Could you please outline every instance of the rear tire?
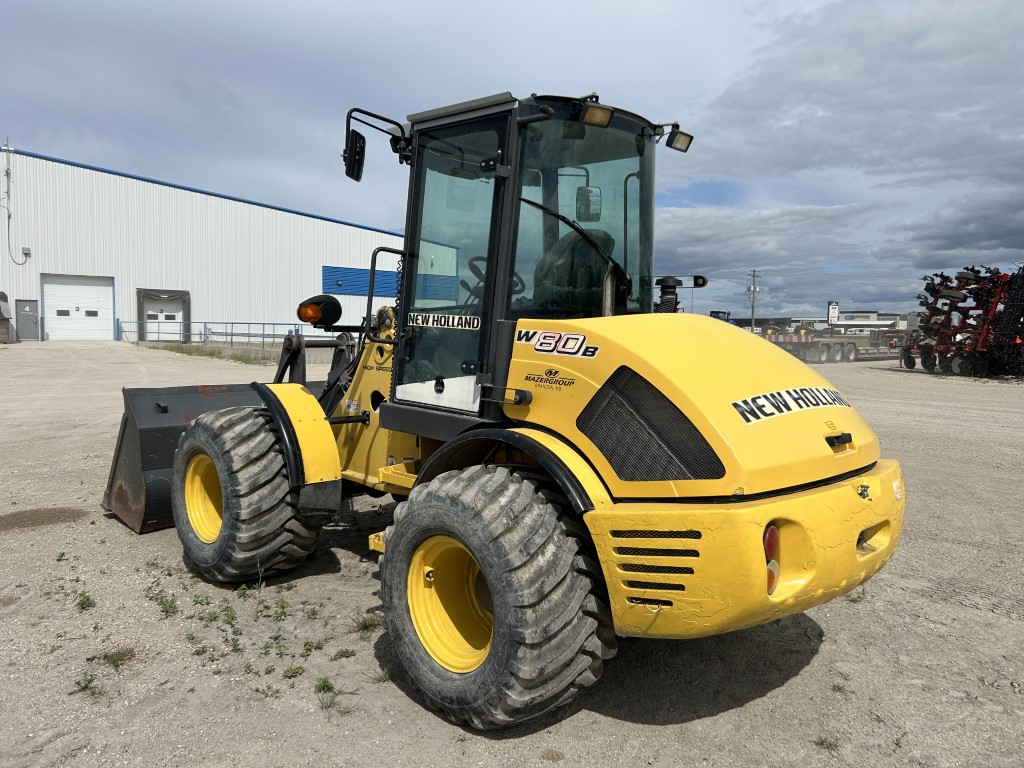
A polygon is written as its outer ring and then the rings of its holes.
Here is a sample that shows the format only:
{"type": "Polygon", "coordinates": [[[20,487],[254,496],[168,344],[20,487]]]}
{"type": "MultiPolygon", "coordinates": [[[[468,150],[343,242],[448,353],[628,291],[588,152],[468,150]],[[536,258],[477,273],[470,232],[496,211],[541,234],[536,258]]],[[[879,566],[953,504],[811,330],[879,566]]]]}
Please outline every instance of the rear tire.
{"type": "Polygon", "coordinates": [[[818,353],[817,358],[819,363],[827,363],[829,356],[829,346],[825,344],[821,344],[818,348],[818,353]]]}
{"type": "Polygon", "coordinates": [[[172,495],[172,509],[176,529],[182,543],[186,565],[207,580],[222,582],[244,581],[294,567],[315,549],[319,527],[297,517],[297,493],[290,489],[281,448],[268,415],[253,408],[231,408],[202,414],[182,433],[175,456],[172,495]]]}
{"type": "Polygon", "coordinates": [[[858,359],[858,349],[854,343],[847,343],[843,350],[843,358],[845,362],[856,362],[858,359]]]}
{"type": "Polygon", "coordinates": [[[841,362],[843,358],[843,345],[839,344],[834,344],[830,346],[828,354],[829,361],[835,363],[841,362]]]}
{"type": "Polygon", "coordinates": [[[380,561],[381,593],[387,631],[407,672],[426,697],[428,705],[455,722],[483,730],[512,725],[572,701],[581,689],[595,683],[602,673],[605,660],[615,655],[616,641],[598,565],[592,555],[584,524],[555,505],[559,502],[539,492],[535,483],[503,467],[478,466],[441,475],[425,486],[417,487],[396,511],[394,526],[386,531],[385,552],[380,561]]]}

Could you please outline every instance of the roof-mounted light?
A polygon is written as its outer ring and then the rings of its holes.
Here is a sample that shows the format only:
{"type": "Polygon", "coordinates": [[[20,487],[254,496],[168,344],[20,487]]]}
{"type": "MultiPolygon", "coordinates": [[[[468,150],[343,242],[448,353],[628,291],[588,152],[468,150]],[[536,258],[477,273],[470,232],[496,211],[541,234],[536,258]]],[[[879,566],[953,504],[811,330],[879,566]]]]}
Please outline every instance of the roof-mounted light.
{"type": "Polygon", "coordinates": [[[666,141],[667,146],[675,150],[686,153],[689,148],[694,138],[691,134],[684,132],[679,129],[678,124],[673,124],[672,129],[666,141]]]}
{"type": "Polygon", "coordinates": [[[614,112],[613,109],[607,106],[591,102],[586,104],[580,120],[585,124],[600,127],[604,127],[608,125],[614,112]]]}

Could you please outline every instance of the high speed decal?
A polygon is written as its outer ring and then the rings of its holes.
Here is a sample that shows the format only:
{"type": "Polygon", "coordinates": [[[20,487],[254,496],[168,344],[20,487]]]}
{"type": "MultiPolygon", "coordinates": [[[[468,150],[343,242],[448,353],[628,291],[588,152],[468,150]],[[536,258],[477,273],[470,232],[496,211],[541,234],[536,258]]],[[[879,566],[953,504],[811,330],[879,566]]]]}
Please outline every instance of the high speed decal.
{"type": "Polygon", "coordinates": [[[832,406],[853,408],[837,391],[825,388],[815,387],[773,391],[761,394],[742,400],[731,402],[732,406],[747,424],[788,413],[809,409],[832,406]]]}
{"type": "Polygon", "coordinates": [[[515,342],[531,344],[536,352],[541,353],[566,355],[593,358],[598,354],[599,346],[586,345],[586,336],[582,334],[527,330],[518,330],[515,342]]]}

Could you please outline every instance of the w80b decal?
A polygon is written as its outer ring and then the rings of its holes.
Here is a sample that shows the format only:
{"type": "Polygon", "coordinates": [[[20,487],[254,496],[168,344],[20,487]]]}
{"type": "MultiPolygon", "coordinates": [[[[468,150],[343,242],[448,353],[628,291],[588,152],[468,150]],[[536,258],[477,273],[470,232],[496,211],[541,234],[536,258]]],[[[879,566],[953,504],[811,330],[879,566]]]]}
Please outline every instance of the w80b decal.
{"type": "Polygon", "coordinates": [[[596,356],[599,350],[599,346],[587,346],[586,341],[586,336],[582,334],[547,331],[517,330],[516,343],[532,344],[535,351],[539,353],[556,354],[591,358],[596,356]]]}

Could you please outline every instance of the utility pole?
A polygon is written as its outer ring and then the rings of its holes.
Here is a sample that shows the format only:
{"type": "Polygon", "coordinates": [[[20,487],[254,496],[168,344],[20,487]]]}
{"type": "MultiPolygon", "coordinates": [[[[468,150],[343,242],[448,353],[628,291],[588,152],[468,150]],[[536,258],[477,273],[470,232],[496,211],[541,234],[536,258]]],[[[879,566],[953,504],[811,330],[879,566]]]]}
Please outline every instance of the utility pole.
{"type": "Polygon", "coordinates": [[[746,291],[750,295],[751,311],[751,331],[753,334],[756,323],[756,303],[757,295],[760,289],[757,284],[761,271],[755,268],[750,270],[748,273],[751,277],[751,284],[747,286],[746,291]]]}

